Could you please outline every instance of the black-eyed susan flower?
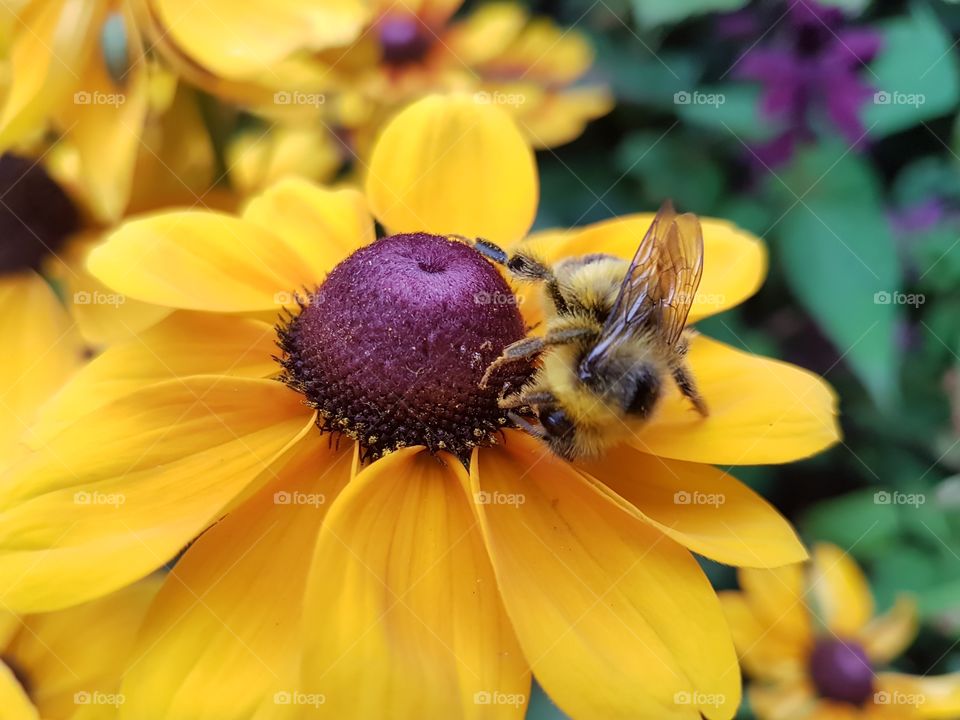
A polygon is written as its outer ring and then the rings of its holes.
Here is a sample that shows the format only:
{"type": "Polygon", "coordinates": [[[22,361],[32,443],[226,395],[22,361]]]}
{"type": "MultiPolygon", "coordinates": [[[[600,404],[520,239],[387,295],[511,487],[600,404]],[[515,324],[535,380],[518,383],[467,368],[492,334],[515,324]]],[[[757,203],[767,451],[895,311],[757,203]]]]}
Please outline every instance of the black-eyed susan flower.
{"type": "Polygon", "coordinates": [[[867,579],[850,556],[835,546],[823,543],[815,548],[809,567],[798,565],[771,570],[740,569],[741,592],[722,592],[721,598],[745,672],[752,678],[748,696],[759,720],[911,720],[960,717],[960,673],[940,676],[915,676],[884,669],[904,652],[917,636],[916,602],[904,595],[887,613],[877,615],[867,579]]]}
{"type": "MultiPolygon", "coordinates": [[[[125,676],[123,718],[275,717],[285,710],[300,716],[346,718],[523,717],[533,675],[573,718],[731,718],[739,702],[740,682],[735,653],[718,599],[690,551],[739,566],[775,567],[807,556],[788,523],[760,497],[712,464],[780,463],[816,452],[836,440],[834,397],[820,377],[699,336],[688,358],[713,413],[706,421],[691,414],[678,393],[665,398],[659,415],[606,457],[577,467],[555,456],[539,441],[506,425],[494,390],[478,385],[486,366],[533,321],[492,263],[448,235],[481,236],[508,246],[524,237],[536,212],[538,184],[532,151],[506,112],[459,97],[431,97],[411,106],[390,123],[373,153],[365,192],[324,190],[300,180],[287,180],[248,202],[242,213],[164,212],[125,224],[88,260],[92,274],[114,291],[170,310],[168,317],[129,343],[113,346],[85,367],[47,407],[28,439],[33,450],[0,481],[0,601],[17,609],[52,609],[109,592],[182,553],[149,613],[138,645],[139,660],[125,676]],[[374,217],[392,234],[376,241],[374,217]],[[278,303],[291,311],[275,330],[278,303]]],[[[704,271],[696,319],[738,303],[756,290],[766,269],[761,242],[723,221],[706,220],[704,271]]],[[[631,256],[649,215],[595,225],[555,240],[555,254],[601,252],[631,256]]]]}
{"type": "Polygon", "coordinates": [[[58,612],[20,617],[10,614],[0,614],[0,706],[5,720],[77,720],[115,717],[125,700],[119,689],[121,677],[130,665],[137,630],[159,586],[159,578],[152,577],[93,601],[58,612]]]}
{"type": "Polygon", "coordinates": [[[613,107],[609,90],[597,82],[587,84],[583,82],[593,62],[593,51],[585,36],[577,30],[560,27],[550,18],[532,16],[521,5],[511,2],[488,3],[462,18],[451,18],[462,3],[458,0],[420,0],[401,2],[385,1],[379,3],[367,29],[351,47],[326,52],[335,89],[329,108],[333,124],[350,130],[362,153],[386,119],[403,106],[431,92],[474,91],[478,101],[499,105],[513,114],[527,138],[537,147],[555,147],[579,137],[587,122],[605,114],[613,107]]]}
{"type": "Polygon", "coordinates": [[[2,61],[5,80],[0,108],[0,149],[42,154],[54,134],[75,148],[85,205],[102,221],[116,221],[126,206],[149,103],[150,73],[129,4],[108,0],[29,0],[5,11],[0,25],[9,38],[2,61]]]}

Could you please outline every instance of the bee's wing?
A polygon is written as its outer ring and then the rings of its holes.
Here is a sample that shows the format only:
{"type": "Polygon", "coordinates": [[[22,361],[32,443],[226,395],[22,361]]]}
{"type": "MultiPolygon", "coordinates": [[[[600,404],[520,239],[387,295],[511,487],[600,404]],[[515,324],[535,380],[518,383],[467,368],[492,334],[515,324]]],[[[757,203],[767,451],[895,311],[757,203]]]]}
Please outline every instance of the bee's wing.
{"type": "Polygon", "coordinates": [[[592,366],[615,345],[644,333],[654,332],[669,346],[674,345],[681,335],[702,274],[703,258],[702,232],[699,221],[694,214],[677,215],[671,203],[667,201],[661,207],[641,242],[625,276],[619,292],[597,342],[582,363],[588,374],[592,366]]]}

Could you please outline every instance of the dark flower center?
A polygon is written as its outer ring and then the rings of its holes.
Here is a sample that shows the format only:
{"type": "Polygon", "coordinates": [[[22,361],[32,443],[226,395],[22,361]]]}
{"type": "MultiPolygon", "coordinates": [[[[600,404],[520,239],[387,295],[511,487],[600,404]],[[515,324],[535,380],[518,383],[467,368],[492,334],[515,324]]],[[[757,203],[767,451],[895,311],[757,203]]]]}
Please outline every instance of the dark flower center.
{"type": "Polygon", "coordinates": [[[66,239],[78,226],[78,214],[71,200],[57,183],[53,181],[40,164],[32,160],[8,153],[0,156],[0,275],[13,273],[30,268],[37,268],[45,257],[58,251],[66,239]]]}
{"type": "Polygon", "coordinates": [[[433,35],[418,17],[410,14],[387,16],[377,24],[384,61],[389,65],[398,66],[419,62],[425,58],[432,44],[433,35]]]}
{"type": "Polygon", "coordinates": [[[466,462],[473,447],[494,442],[497,431],[508,422],[497,401],[505,382],[522,383],[529,368],[500,376],[483,389],[478,384],[489,364],[498,357],[505,346],[525,336],[525,326],[510,288],[493,265],[467,245],[429,234],[406,234],[387,237],[361,249],[340,263],[279,331],[285,382],[302,394],[319,413],[318,422],[322,430],[342,433],[356,439],[370,458],[405,446],[424,445],[432,451],[447,450],[466,462]]]}
{"type": "Polygon", "coordinates": [[[810,672],[815,686],[821,697],[860,706],[872,697],[874,690],[874,673],[865,651],[859,644],[832,638],[820,638],[816,643],[810,657],[810,672]]]}
{"type": "Polygon", "coordinates": [[[5,655],[0,657],[0,662],[6,666],[22,688],[24,693],[27,697],[31,697],[33,688],[30,680],[26,672],[20,664],[10,656],[5,655]]]}

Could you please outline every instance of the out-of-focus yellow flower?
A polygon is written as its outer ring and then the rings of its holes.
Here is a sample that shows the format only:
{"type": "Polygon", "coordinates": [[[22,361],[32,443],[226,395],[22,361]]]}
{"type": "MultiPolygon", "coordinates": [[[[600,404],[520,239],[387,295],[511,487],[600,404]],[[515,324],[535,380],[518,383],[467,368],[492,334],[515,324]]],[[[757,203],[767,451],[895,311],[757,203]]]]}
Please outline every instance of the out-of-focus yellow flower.
{"type": "Polygon", "coordinates": [[[114,718],[125,701],[120,691],[121,678],[129,668],[136,635],[148,607],[160,585],[159,577],[151,577],[100,599],[62,611],[19,618],[9,614],[0,614],[0,711],[4,720],[88,720],[114,718]]]}
{"type": "Polygon", "coordinates": [[[2,104],[0,111],[0,152],[12,150],[42,155],[50,132],[70,142],[78,154],[78,169],[85,203],[99,220],[109,222],[120,218],[126,206],[148,107],[149,93],[149,69],[129,5],[111,0],[26,0],[7,10],[2,22],[9,39],[4,57],[2,104]],[[113,38],[114,50],[109,49],[104,41],[108,35],[113,38]]]}
{"type": "Polygon", "coordinates": [[[960,717],[960,673],[940,676],[916,676],[882,670],[911,644],[918,632],[915,601],[903,596],[887,614],[876,615],[867,579],[851,557],[835,546],[823,543],[815,548],[810,566],[795,565],[772,570],[740,569],[741,592],[721,592],[721,599],[744,670],[753,680],[748,693],[755,714],[762,720],[918,720],[928,718],[948,720],[960,717]]]}
{"type": "Polygon", "coordinates": [[[574,86],[591,68],[594,53],[585,37],[576,30],[562,28],[546,17],[531,17],[520,4],[505,2],[487,3],[462,19],[451,19],[461,0],[431,0],[396,2],[385,0],[379,3],[373,20],[358,41],[344,50],[324,53],[340,91],[331,102],[331,121],[356,133],[359,148],[367,147],[385,120],[404,105],[431,92],[469,91],[475,93],[478,101],[498,105],[511,112],[527,137],[535,147],[553,147],[577,138],[588,121],[607,113],[613,105],[608,90],[600,85],[574,86]]]}
{"type": "MultiPolygon", "coordinates": [[[[209,716],[274,717],[280,705],[303,717],[368,718],[523,717],[533,675],[573,718],[730,719],[739,703],[740,682],[734,649],[715,593],[690,550],[736,566],[775,567],[807,556],[789,524],[753,491],[710,464],[783,462],[810,454],[836,441],[835,398],[821,378],[786,364],[742,352],[702,336],[693,341],[688,359],[712,411],[706,421],[693,416],[677,390],[664,397],[658,416],[605,458],[572,465],[520,430],[505,428],[495,389],[478,385],[486,364],[526,330],[525,303],[478,301],[478,292],[514,298],[498,270],[473,249],[444,237],[454,232],[513,245],[527,233],[536,212],[538,185],[533,152],[506,112],[462,98],[430,97],[391,120],[373,154],[365,192],[325,190],[298,179],[285,180],[249,202],[239,215],[205,211],[160,212],[126,223],[90,255],[89,270],[113,292],[165,309],[170,315],[131,342],[114,345],[85,367],[47,407],[27,439],[33,451],[0,477],[0,601],[19,610],[53,609],[106,593],[149,572],[190,545],[159,593],[138,643],[143,656],[125,678],[123,714],[137,720],[209,716]],[[287,309],[278,363],[276,311],[287,309]],[[375,242],[374,217],[395,235],[375,242]],[[78,491],[100,501],[77,506],[78,491]],[[708,502],[683,502],[684,494],[698,493],[708,502]]],[[[724,221],[704,220],[705,268],[700,290],[724,301],[693,303],[695,320],[746,299],[763,280],[766,254],[761,242],[724,221]]],[[[554,258],[600,251],[630,258],[646,215],[596,225],[557,239],[554,258]]]]}

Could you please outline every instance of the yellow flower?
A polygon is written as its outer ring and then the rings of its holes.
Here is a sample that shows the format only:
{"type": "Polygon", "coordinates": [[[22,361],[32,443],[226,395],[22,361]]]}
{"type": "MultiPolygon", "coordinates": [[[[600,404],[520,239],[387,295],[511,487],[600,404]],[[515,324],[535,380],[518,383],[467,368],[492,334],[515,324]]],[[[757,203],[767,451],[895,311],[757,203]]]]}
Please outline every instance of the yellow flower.
{"type": "Polygon", "coordinates": [[[85,202],[97,218],[106,222],[118,219],[126,205],[149,103],[149,72],[129,4],[106,0],[25,0],[0,20],[10,38],[5,59],[5,78],[0,116],[0,151],[44,146],[46,131],[56,132],[77,150],[85,202]],[[118,40],[118,60],[112,59],[101,39],[110,32],[118,40]]]}
{"type": "Polygon", "coordinates": [[[948,719],[960,717],[960,673],[934,677],[910,675],[882,670],[911,644],[918,632],[915,601],[903,596],[886,614],[876,615],[867,579],[850,556],[835,546],[823,543],[815,548],[810,566],[793,565],[774,570],[740,569],[741,592],[721,592],[721,599],[744,670],[753,680],[748,694],[755,713],[761,720],[906,720],[928,718],[948,719]]]}
{"type": "Polygon", "coordinates": [[[73,720],[114,717],[125,701],[119,690],[121,677],[129,666],[137,630],[159,586],[159,578],[151,577],[100,599],[62,611],[19,618],[11,614],[0,615],[0,704],[4,720],[73,720]]]}
{"type": "MultiPolygon", "coordinates": [[[[344,718],[522,717],[533,676],[573,718],[731,718],[739,702],[740,680],[734,650],[716,595],[690,551],[735,565],[775,567],[807,557],[789,524],[754,492],[711,464],[781,463],[817,452],[837,439],[834,396],[820,377],[698,336],[688,357],[713,414],[698,420],[674,391],[664,398],[659,415],[602,459],[573,466],[518,429],[499,429],[495,391],[477,385],[487,363],[529,323],[495,267],[466,245],[442,237],[455,233],[513,245],[527,233],[537,208],[538,184],[532,150],[504,111],[460,98],[430,97],[402,112],[386,129],[372,156],[365,192],[324,190],[300,180],[287,180],[250,201],[239,216],[209,211],[165,212],[127,223],[91,254],[88,267],[112,291],[171,310],[166,318],[133,341],[111,347],[87,365],[47,407],[29,437],[33,452],[0,478],[0,601],[18,610],[52,609],[104,594],[156,569],[188,545],[148,614],[137,650],[143,656],[126,675],[124,712],[131,718],[273,717],[281,704],[306,716],[344,718]],[[288,385],[280,382],[274,322],[279,303],[292,311],[282,329],[288,385]],[[395,235],[375,242],[373,217],[395,235]],[[340,433],[318,432],[334,418],[340,433]],[[478,293],[505,300],[480,304],[478,293]],[[372,463],[361,458],[393,450],[372,463]]],[[[697,319],[739,302],[755,292],[766,269],[761,242],[721,220],[706,220],[703,291],[713,301],[693,303],[697,319]]],[[[554,256],[589,251],[631,257],[649,215],[623,218],[558,237],[554,256]]]]}
{"type": "Polygon", "coordinates": [[[332,84],[341,89],[330,104],[335,124],[352,130],[362,155],[386,119],[404,105],[432,92],[473,91],[479,101],[497,105],[511,112],[529,140],[537,147],[555,147],[579,137],[587,122],[605,114],[613,107],[609,91],[601,85],[576,86],[590,69],[594,54],[586,38],[576,30],[558,27],[550,18],[532,16],[519,4],[508,2],[487,3],[462,19],[451,19],[461,0],[384,0],[368,27],[355,44],[342,51],[331,50],[324,54],[332,84]]]}

